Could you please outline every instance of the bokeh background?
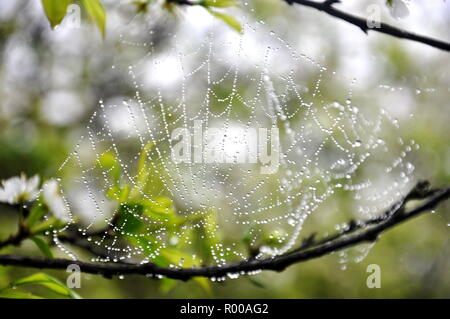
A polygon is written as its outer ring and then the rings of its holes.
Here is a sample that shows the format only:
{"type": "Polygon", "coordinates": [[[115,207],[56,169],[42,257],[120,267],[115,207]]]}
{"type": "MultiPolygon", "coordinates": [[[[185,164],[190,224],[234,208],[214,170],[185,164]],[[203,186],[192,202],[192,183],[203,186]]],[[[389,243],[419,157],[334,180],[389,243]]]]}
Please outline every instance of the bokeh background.
{"type": "MultiPolygon", "coordinates": [[[[127,51],[117,44],[124,26],[135,18],[135,7],[126,1],[103,1],[109,15],[105,40],[95,27],[83,21],[80,28],[74,28],[66,23],[54,30],[50,29],[39,1],[0,1],[0,178],[4,179],[24,172],[28,175],[38,174],[44,178],[58,176],[58,168],[71,151],[101,99],[107,101],[131,94],[135,90],[127,77],[110,69],[115,63],[132,64],[137,57],[145,56],[147,48],[139,46],[127,51]]],[[[401,135],[404,139],[414,139],[420,146],[411,159],[415,166],[415,179],[428,179],[435,187],[450,183],[450,137],[448,125],[450,117],[450,58],[448,53],[417,43],[397,39],[373,32],[367,35],[351,25],[310,9],[299,6],[289,6],[279,0],[254,0],[228,11],[238,20],[251,19],[268,33],[273,31],[297,50],[338,74],[326,90],[330,100],[343,97],[342,92],[352,90],[354,99],[364,104],[383,107],[399,122],[401,135]]],[[[78,294],[87,298],[192,298],[200,297],[247,298],[416,298],[450,298],[450,277],[449,204],[444,204],[433,213],[411,221],[384,234],[361,263],[348,262],[345,269],[338,263],[342,256],[335,254],[291,267],[282,273],[267,272],[251,277],[211,284],[213,291],[207,292],[193,282],[180,283],[167,292],[156,280],[132,276],[111,280],[83,274],[83,285],[78,294]],[[366,285],[368,264],[378,264],[383,272],[381,289],[369,289],[366,285]]],[[[439,0],[409,2],[409,15],[399,19],[394,17],[383,1],[367,1],[345,0],[339,7],[364,17],[370,4],[379,5],[382,21],[419,33],[450,41],[450,3],[439,0]]],[[[175,15],[161,8],[142,17],[156,32],[150,33],[144,28],[135,30],[134,39],[141,43],[151,43],[157,51],[170,50],[172,34],[188,34],[202,29],[206,16],[203,8],[193,7],[178,9],[175,15]]],[[[2,208],[0,215],[0,238],[4,238],[15,229],[15,213],[2,208]]],[[[13,267],[0,267],[0,286],[34,271],[13,267]]],[[[5,252],[39,255],[31,244],[26,242],[19,248],[4,249],[5,252]]],[[[164,85],[171,86],[170,67],[157,80],[164,85]]],[[[65,273],[49,271],[53,275],[64,280],[65,273]]],[[[313,230],[321,222],[312,220],[310,226],[313,230]]],[[[340,204],[345,205],[346,198],[338,198],[340,204]]],[[[151,86],[155,80],[149,79],[146,85],[151,86]]]]}

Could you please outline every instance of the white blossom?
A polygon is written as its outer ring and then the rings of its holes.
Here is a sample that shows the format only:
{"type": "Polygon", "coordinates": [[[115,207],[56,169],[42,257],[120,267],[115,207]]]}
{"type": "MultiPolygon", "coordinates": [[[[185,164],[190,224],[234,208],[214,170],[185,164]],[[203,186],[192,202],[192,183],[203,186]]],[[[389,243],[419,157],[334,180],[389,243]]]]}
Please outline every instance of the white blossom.
{"type": "Polygon", "coordinates": [[[15,204],[27,201],[31,201],[37,198],[38,194],[39,176],[35,175],[35,176],[29,179],[23,174],[20,177],[16,176],[2,182],[2,187],[0,187],[0,202],[3,202],[11,204],[15,204]]]}
{"type": "Polygon", "coordinates": [[[50,180],[45,182],[43,186],[43,198],[48,207],[55,217],[63,221],[68,222],[71,220],[68,208],[60,192],[58,182],[55,180],[50,180]]]}

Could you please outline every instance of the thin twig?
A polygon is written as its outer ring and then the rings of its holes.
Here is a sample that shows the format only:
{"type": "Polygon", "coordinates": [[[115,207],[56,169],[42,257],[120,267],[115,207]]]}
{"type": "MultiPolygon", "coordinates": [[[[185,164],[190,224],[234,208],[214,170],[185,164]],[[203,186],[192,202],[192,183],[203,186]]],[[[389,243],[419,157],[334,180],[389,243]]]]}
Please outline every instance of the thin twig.
{"type": "Polygon", "coordinates": [[[73,233],[69,233],[65,235],[58,236],[58,240],[62,242],[70,244],[76,247],[81,248],[95,256],[98,257],[108,260],[112,260],[112,257],[111,257],[109,252],[105,250],[98,246],[94,245],[86,239],[75,236],[77,235],[73,233]]]}
{"type": "Polygon", "coordinates": [[[11,245],[14,246],[19,246],[22,242],[24,240],[28,238],[29,238],[29,232],[24,229],[23,227],[19,227],[19,231],[16,234],[12,235],[5,240],[0,242],[0,249],[11,245]]]}
{"type": "MultiPolygon", "coordinates": [[[[356,26],[366,33],[369,31],[375,31],[395,37],[409,40],[421,43],[446,51],[450,51],[450,43],[429,37],[416,34],[381,22],[377,25],[373,27],[369,27],[367,19],[350,14],[335,8],[333,5],[340,3],[340,0],[325,0],[321,2],[318,2],[310,0],[281,0],[286,2],[290,5],[295,4],[313,8],[326,13],[332,16],[347,22],[356,26]]],[[[166,0],[166,2],[186,6],[191,6],[200,5],[200,2],[187,0],[166,0]]]]}
{"type": "Polygon", "coordinates": [[[295,3],[296,4],[313,8],[326,13],[332,16],[345,21],[358,27],[364,32],[373,31],[382,33],[399,38],[407,39],[421,43],[446,51],[450,51],[450,44],[441,40],[420,35],[380,22],[380,24],[372,28],[368,26],[367,19],[355,16],[340,10],[336,9],[333,5],[341,1],[338,0],[328,0],[321,2],[317,2],[309,0],[282,0],[291,5],[295,3]]]}
{"type": "Polygon", "coordinates": [[[199,276],[211,278],[218,278],[225,277],[230,274],[245,274],[252,272],[266,270],[281,271],[291,265],[320,257],[336,251],[351,247],[364,242],[373,242],[385,231],[405,221],[413,218],[425,212],[433,209],[439,204],[450,198],[450,187],[442,189],[429,191],[420,189],[420,184],[401,200],[399,207],[404,207],[406,202],[413,199],[418,199],[428,196],[421,204],[407,212],[403,209],[397,210],[393,213],[389,211],[384,214],[385,218],[376,222],[362,223],[370,226],[362,229],[357,227],[352,231],[343,233],[330,240],[300,250],[269,258],[249,260],[222,266],[210,266],[194,268],[164,268],[151,263],[145,264],[123,264],[107,263],[101,264],[61,259],[51,259],[6,255],[0,255],[0,264],[7,266],[16,266],[47,269],[65,269],[72,264],[77,264],[82,272],[101,275],[109,278],[116,275],[132,275],[163,276],[174,279],[185,280],[199,276]]]}

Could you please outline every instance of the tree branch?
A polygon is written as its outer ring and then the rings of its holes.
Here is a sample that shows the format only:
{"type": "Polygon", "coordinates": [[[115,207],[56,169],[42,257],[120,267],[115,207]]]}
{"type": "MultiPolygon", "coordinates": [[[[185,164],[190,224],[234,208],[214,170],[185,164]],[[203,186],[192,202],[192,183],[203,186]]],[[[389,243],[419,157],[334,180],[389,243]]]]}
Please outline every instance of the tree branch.
{"type": "Polygon", "coordinates": [[[65,235],[58,236],[58,240],[62,242],[70,244],[76,247],[81,248],[93,255],[97,257],[99,257],[106,260],[111,260],[112,258],[109,252],[102,248],[94,245],[86,239],[75,236],[77,235],[73,233],[69,233],[65,235]]]}
{"type": "Polygon", "coordinates": [[[0,242],[0,249],[1,249],[7,246],[14,245],[12,246],[17,246],[21,244],[23,240],[27,239],[29,236],[29,234],[24,228],[20,227],[18,232],[14,235],[12,235],[8,238],[5,240],[0,242]]]}
{"type": "Polygon", "coordinates": [[[172,3],[180,5],[188,6],[192,6],[199,5],[199,3],[198,2],[194,2],[190,0],[166,0],[166,3],[172,3]]]}
{"type": "MultiPolygon", "coordinates": [[[[406,39],[424,44],[446,51],[450,51],[450,43],[440,40],[416,34],[390,25],[385,23],[380,22],[379,26],[373,27],[368,27],[367,19],[359,17],[353,15],[337,9],[333,5],[341,2],[338,0],[325,0],[320,2],[309,0],[281,0],[288,3],[289,5],[296,4],[312,8],[326,13],[332,16],[347,22],[356,26],[366,33],[369,31],[374,31],[378,32],[402,39],[406,39]]],[[[184,6],[190,6],[201,5],[201,2],[189,0],[166,0],[167,3],[172,3],[184,6]]]]}
{"type": "Polygon", "coordinates": [[[373,31],[379,32],[399,38],[415,41],[421,43],[446,51],[450,51],[450,43],[413,33],[384,23],[380,23],[379,27],[370,28],[367,23],[366,19],[352,15],[340,10],[334,8],[333,4],[339,3],[341,0],[328,0],[321,2],[317,2],[309,0],[282,0],[290,4],[288,5],[296,4],[313,8],[326,13],[332,16],[345,21],[358,27],[364,32],[373,31]]]}
{"type": "Polygon", "coordinates": [[[439,204],[450,198],[450,187],[440,189],[428,190],[428,183],[419,183],[402,199],[394,205],[379,218],[361,222],[352,222],[348,229],[336,235],[330,236],[324,240],[317,242],[312,242],[298,249],[285,254],[269,258],[249,260],[222,266],[209,266],[194,268],[163,268],[151,263],[143,264],[128,264],[106,263],[100,264],[61,259],[51,259],[6,255],[0,255],[0,265],[28,267],[46,269],[65,269],[72,264],[78,265],[82,272],[101,275],[110,278],[116,275],[129,275],[133,274],[159,277],[163,276],[174,279],[185,280],[199,276],[211,278],[218,278],[225,277],[230,274],[246,274],[250,272],[266,270],[281,271],[291,265],[320,257],[336,251],[351,247],[364,242],[374,242],[380,234],[397,225],[435,208],[439,204]],[[419,205],[409,211],[405,210],[406,202],[418,199],[425,199],[419,205]]]}
{"type": "Polygon", "coordinates": [[[13,204],[15,205],[7,205],[3,202],[2,205],[11,207],[11,208],[19,210],[21,215],[19,218],[18,226],[18,230],[16,234],[10,235],[6,240],[2,241],[0,241],[0,249],[1,249],[8,246],[18,246],[26,239],[30,237],[30,234],[28,230],[23,223],[23,215],[21,214],[28,214],[28,211],[24,212],[25,209],[19,205],[13,204]]]}

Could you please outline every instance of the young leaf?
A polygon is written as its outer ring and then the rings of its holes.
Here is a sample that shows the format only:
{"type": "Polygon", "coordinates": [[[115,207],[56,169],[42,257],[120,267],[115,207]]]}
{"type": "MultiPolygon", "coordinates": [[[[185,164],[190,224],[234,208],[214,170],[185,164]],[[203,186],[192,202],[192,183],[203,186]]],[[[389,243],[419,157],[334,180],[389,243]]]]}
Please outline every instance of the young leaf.
{"type": "Polygon", "coordinates": [[[177,285],[178,281],[173,279],[166,278],[162,278],[160,281],[159,289],[162,293],[166,294],[168,293],[177,285]]]}
{"type": "Polygon", "coordinates": [[[27,226],[30,227],[31,227],[37,224],[42,218],[45,214],[46,214],[47,210],[44,205],[35,204],[32,208],[29,215],[28,216],[25,221],[27,226]]]}
{"type": "Polygon", "coordinates": [[[216,213],[213,211],[207,211],[202,217],[195,222],[199,226],[195,228],[194,237],[194,245],[199,254],[205,262],[213,258],[213,247],[217,247],[220,241],[220,234],[217,230],[218,226],[216,213]]]}
{"type": "Polygon", "coordinates": [[[276,229],[272,231],[265,234],[263,240],[266,245],[277,247],[282,245],[287,235],[285,231],[281,229],[276,229]]]}
{"type": "Polygon", "coordinates": [[[194,277],[193,279],[207,294],[211,296],[212,294],[212,290],[210,282],[207,278],[203,277],[194,277]]]}
{"type": "Polygon", "coordinates": [[[22,292],[15,289],[8,288],[6,289],[0,290],[0,299],[43,299],[43,298],[26,292],[22,292]]]}
{"type": "Polygon", "coordinates": [[[199,3],[201,5],[205,7],[216,7],[223,8],[235,6],[237,5],[237,0],[203,0],[203,1],[199,3]]]}
{"type": "Polygon", "coordinates": [[[141,247],[143,251],[146,255],[150,255],[154,253],[158,248],[159,247],[155,242],[155,238],[149,235],[148,235],[144,237],[142,237],[126,236],[127,240],[133,245],[141,247]]]}
{"type": "Polygon", "coordinates": [[[232,16],[219,12],[209,9],[207,9],[210,14],[226,23],[227,24],[232,28],[237,31],[237,32],[242,33],[243,30],[241,25],[239,21],[238,21],[232,16]]]}
{"type": "Polygon", "coordinates": [[[58,229],[62,227],[65,223],[55,217],[52,217],[47,220],[42,222],[42,223],[36,225],[30,229],[30,232],[35,235],[44,233],[47,231],[54,229],[58,229]]]}
{"type": "Polygon", "coordinates": [[[142,229],[143,231],[144,224],[138,216],[142,215],[144,209],[143,205],[136,203],[124,203],[119,206],[117,224],[124,232],[132,234],[138,234],[142,229]]]}
{"type": "Polygon", "coordinates": [[[106,13],[104,8],[100,0],[81,0],[81,4],[82,4],[91,20],[95,22],[103,37],[105,36],[106,17],[106,13]]]}
{"type": "MultiPolygon", "coordinates": [[[[191,267],[199,265],[199,261],[195,259],[190,255],[182,252],[178,250],[171,248],[165,248],[160,250],[160,255],[155,260],[158,265],[167,267],[168,265],[167,263],[175,265],[179,263],[182,259],[182,267],[191,267]]],[[[197,283],[208,295],[212,295],[212,291],[210,283],[208,279],[203,277],[194,277],[193,279],[195,283],[197,283]]],[[[172,288],[170,284],[166,284],[170,287],[161,287],[161,289],[166,289],[165,292],[168,292],[172,288]]]]}
{"type": "Polygon", "coordinates": [[[67,11],[67,8],[72,1],[73,0],[41,0],[45,13],[50,23],[52,28],[53,28],[61,23],[61,22],[65,16],[67,11]]]}
{"type": "Polygon", "coordinates": [[[44,273],[39,273],[23,278],[13,282],[8,285],[12,288],[27,285],[39,285],[43,286],[56,293],[60,295],[74,299],[81,299],[81,297],[57,279],[51,276],[44,273]]]}
{"type": "Polygon", "coordinates": [[[32,236],[31,239],[45,256],[49,258],[54,258],[53,255],[53,254],[48,243],[41,238],[37,236],[32,236]]]}
{"type": "Polygon", "coordinates": [[[261,281],[257,279],[249,277],[246,278],[248,279],[250,283],[259,288],[261,288],[265,289],[266,287],[266,285],[261,281]]]}
{"type": "Polygon", "coordinates": [[[128,195],[130,191],[130,188],[127,184],[122,187],[115,185],[109,189],[107,190],[106,195],[109,199],[116,201],[119,203],[123,203],[128,199],[128,195]]]}
{"type": "Polygon", "coordinates": [[[113,181],[115,185],[118,185],[120,181],[121,173],[121,168],[120,164],[115,155],[111,152],[104,152],[100,157],[98,162],[100,167],[104,169],[108,173],[110,177],[113,181]]]}
{"type": "Polygon", "coordinates": [[[157,196],[165,189],[165,185],[163,179],[162,170],[155,171],[158,167],[160,165],[157,159],[151,159],[151,152],[154,146],[154,143],[148,143],[141,151],[139,159],[135,178],[135,182],[130,192],[129,197],[130,200],[137,200],[141,198],[143,193],[150,197],[157,196]],[[152,186],[147,188],[147,185],[151,185],[152,186]]]}

